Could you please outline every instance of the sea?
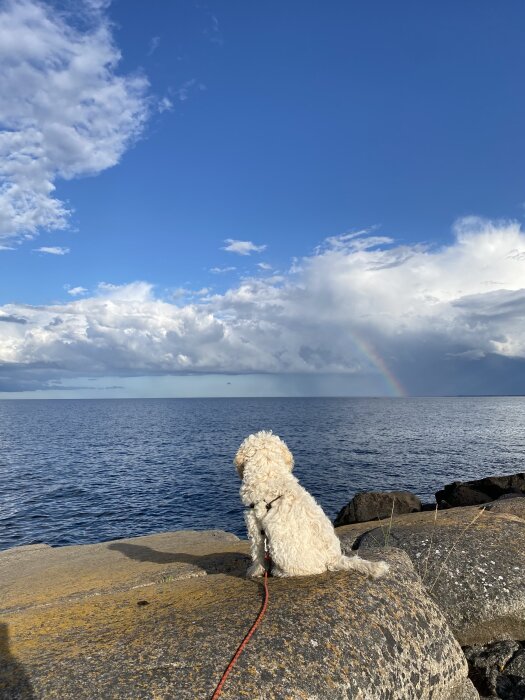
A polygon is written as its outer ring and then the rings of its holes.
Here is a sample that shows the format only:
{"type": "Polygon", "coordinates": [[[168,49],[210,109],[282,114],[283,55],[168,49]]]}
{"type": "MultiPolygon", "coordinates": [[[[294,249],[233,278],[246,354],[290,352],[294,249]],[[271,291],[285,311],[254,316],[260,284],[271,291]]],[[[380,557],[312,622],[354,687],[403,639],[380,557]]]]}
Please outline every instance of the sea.
{"type": "Polygon", "coordinates": [[[356,492],[371,490],[410,490],[427,502],[433,501],[435,491],[451,481],[525,471],[525,397],[463,397],[459,398],[291,398],[75,400],[0,400],[0,549],[43,542],[53,546],[90,543],[176,529],[223,529],[245,537],[242,507],[238,498],[239,480],[231,461],[240,443],[248,434],[265,428],[284,438],[295,456],[295,475],[320,503],[331,520],[356,492]]]}

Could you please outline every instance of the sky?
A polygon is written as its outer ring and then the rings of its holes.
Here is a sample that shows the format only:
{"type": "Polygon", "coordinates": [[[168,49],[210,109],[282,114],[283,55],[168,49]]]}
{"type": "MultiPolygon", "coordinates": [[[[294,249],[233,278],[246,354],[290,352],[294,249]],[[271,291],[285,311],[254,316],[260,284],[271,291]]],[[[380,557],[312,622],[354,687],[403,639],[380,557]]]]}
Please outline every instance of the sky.
{"type": "Polygon", "coordinates": [[[293,0],[286,2],[162,0],[0,0],[0,398],[75,398],[225,396],[397,396],[525,393],[525,91],[525,6],[521,0],[423,3],[413,1],[293,0]]]}

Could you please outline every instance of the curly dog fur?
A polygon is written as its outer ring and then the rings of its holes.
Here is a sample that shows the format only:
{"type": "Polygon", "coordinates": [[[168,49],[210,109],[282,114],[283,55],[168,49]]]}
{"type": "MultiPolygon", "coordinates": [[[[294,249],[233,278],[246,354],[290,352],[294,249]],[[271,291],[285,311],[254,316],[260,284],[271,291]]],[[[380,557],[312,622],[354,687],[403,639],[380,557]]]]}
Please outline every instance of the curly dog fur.
{"type": "Polygon", "coordinates": [[[252,563],[247,572],[247,576],[262,576],[264,572],[264,538],[262,531],[266,534],[273,566],[271,575],[283,577],[319,574],[328,570],[357,570],[375,578],[382,576],[389,570],[386,562],[371,562],[356,556],[348,557],[342,554],[340,542],[329,520],[314,499],[300,484],[292,472],[294,464],[293,456],[284,442],[277,436],[267,431],[261,431],[246,438],[241,445],[234,459],[234,463],[242,480],[240,491],[241,500],[246,507],[245,518],[251,546],[252,563]]]}

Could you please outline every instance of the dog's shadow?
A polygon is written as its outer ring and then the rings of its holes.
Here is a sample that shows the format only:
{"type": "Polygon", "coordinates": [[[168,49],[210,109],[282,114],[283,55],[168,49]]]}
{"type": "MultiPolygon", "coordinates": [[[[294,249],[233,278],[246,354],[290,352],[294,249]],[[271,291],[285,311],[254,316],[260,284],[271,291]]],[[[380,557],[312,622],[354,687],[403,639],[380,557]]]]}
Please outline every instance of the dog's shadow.
{"type": "Polygon", "coordinates": [[[186,553],[179,553],[161,552],[146,546],[123,542],[115,542],[108,545],[108,549],[120,552],[130,559],[141,562],[151,562],[161,564],[183,563],[197,567],[209,574],[223,574],[231,576],[244,578],[248,567],[251,561],[248,555],[237,552],[220,552],[204,555],[194,555],[186,553]]]}

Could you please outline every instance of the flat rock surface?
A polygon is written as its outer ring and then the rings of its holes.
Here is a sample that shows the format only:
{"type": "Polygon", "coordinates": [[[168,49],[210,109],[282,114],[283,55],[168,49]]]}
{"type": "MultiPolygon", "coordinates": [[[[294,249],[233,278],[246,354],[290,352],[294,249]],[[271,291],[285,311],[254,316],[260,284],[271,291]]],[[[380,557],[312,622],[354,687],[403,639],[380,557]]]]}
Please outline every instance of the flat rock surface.
{"type": "MultiPolygon", "coordinates": [[[[160,535],[89,546],[4,554],[0,557],[2,582],[9,586],[0,625],[0,699],[7,700],[58,699],[62,700],[161,699],[193,700],[209,698],[236,648],[257,614],[261,603],[262,583],[244,579],[246,543],[226,533],[168,533],[160,535]],[[16,580],[23,583],[16,594],[16,580]]],[[[467,664],[441,613],[428,597],[406,554],[392,549],[386,555],[392,567],[388,577],[374,582],[355,572],[341,572],[312,577],[270,580],[270,607],[264,620],[229,678],[221,697],[225,700],[422,700],[468,700],[478,697],[467,679],[467,664]]]]}
{"type": "MultiPolygon", "coordinates": [[[[484,644],[503,639],[525,639],[525,520],[519,517],[516,502],[525,499],[503,499],[494,510],[482,509],[478,506],[452,509],[443,511],[420,513],[393,520],[391,527],[376,528],[361,536],[359,541],[360,547],[376,546],[386,542],[407,552],[432,596],[445,614],[453,631],[462,645],[484,644]]],[[[341,533],[343,542],[348,535],[341,533]]]]}
{"type": "Polygon", "coordinates": [[[44,604],[74,596],[94,595],[114,589],[123,589],[155,583],[165,577],[176,578],[204,575],[217,570],[217,561],[223,571],[225,567],[245,571],[248,561],[248,543],[227,532],[214,530],[210,531],[183,531],[163,533],[90,545],[58,547],[54,548],[43,545],[15,548],[0,552],[0,614],[14,608],[44,604]]]}

